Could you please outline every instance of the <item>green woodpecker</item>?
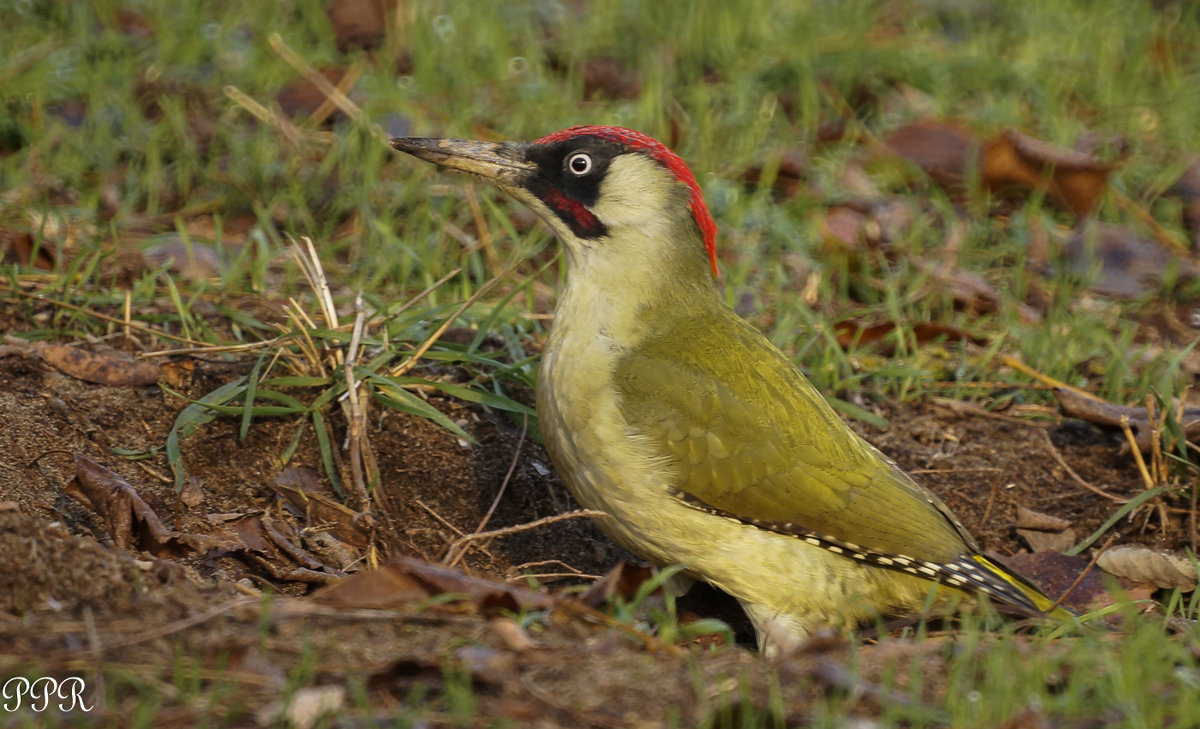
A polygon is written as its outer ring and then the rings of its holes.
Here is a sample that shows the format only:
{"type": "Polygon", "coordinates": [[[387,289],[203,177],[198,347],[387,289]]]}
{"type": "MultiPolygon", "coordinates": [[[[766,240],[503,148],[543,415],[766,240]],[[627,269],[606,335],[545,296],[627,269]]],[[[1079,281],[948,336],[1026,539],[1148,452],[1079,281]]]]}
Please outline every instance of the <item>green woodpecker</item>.
{"type": "Polygon", "coordinates": [[[529,143],[500,143],[430,138],[393,138],[392,147],[434,163],[484,177],[533,209],[563,242],[569,273],[542,358],[537,390],[537,411],[545,444],[557,471],[582,506],[606,513],[597,522],[613,539],[636,554],[660,564],[678,564],[738,599],[757,629],[760,647],[779,650],[823,626],[847,628],[878,616],[915,614],[930,606],[946,608],[957,594],[982,594],[1030,613],[1051,610],[1052,602],[1027,580],[988,558],[945,504],[847,427],[788,357],[726,305],[716,283],[715,226],[696,180],[684,162],[661,143],[638,132],[608,125],[567,129],[529,143]]]}

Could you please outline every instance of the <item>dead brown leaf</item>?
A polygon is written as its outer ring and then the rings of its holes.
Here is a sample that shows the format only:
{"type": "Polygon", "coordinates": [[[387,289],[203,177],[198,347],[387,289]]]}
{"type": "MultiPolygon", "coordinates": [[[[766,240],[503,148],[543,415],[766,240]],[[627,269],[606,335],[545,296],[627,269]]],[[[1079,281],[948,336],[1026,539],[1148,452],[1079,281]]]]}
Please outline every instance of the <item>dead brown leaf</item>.
{"type": "Polygon", "coordinates": [[[801,191],[807,170],[807,158],[802,150],[790,149],[776,153],[778,164],[772,164],[774,160],[765,164],[749,167],[742,174],[742,179],[748,186],[759,187],[765,169],[774,166],[776,171],[771,183],[774,198],[779,201],[792,199],[801,191]]]}
{"type": "Polygon", "coordinates": [[[278,474],[271,485],[272,489],[300,513],[304,514],[309,527],[327,530],[343,542],[359,549],[365,549],[370,542],[370,535],[373,528],[373,521],[369,515],[356,512],[338,501],[323,494],[324,488],[315,470],[305,466],[294,466],[285,469],[278,474]]]}
{"type": "Polygon", "coordinates": [[[244,554],[264,569],[274,578],[279,580],[326,584],[335,582],[345,575],[340,570],[325,565],[297,546],[276,528],[270,520],[259,514],[235,515],[223,523],[221,533],[244,554]]]}
{"type": "MultiPolygon", "coordinates": [[[[944,265],[916,258],[914,264],[929,274],[932,282],[941,289],[950,291],[956,304],[965,310],[987,313],[995,312],[1001,304],[1002,298],[998,291],[982,275],[956,267],[951,268],[944,265]]],[[[1026,323],[1036,323],[1041,321],[1041,314],[1035,309],[1023,303],[1016,306],[1019,317],[1026,323]]]]}
{"type": "Polygon", "coordinates": [[[388,27],[395,22],[397,4],[398,0],[333,0],[328,7],[327,13],[335,32],[336,42],[339,51],[345,52],[353,48],[360,48],[370,50],[380,47],[383,43],[388,27]]]}
{"type": "Polygon", "coordinates": [[[1194,590],[1197,584],[1197,571],[1188,557],[1148,547],[1136,546],[1121,546],[1108,549],[1097,559],[1097,566],[1111,574],[1141,583],[1149,584],[1166,589],[1180,588],[1185,591],[1194,590]]]}
{"type": "Polygon", "coordinates": [[[152,385],[158,381],[159,367],[155,362],[135,360],[114,351],[103,353],[94,352],[78,347],[56,344],[42,344],[35,348],[45,361],[63,373],[80,380],[111,387],[152,385]]]}
{"type": "Polygon", "coordinates": [[[1062,604],[1072,608],[1083,609],[1098,602],[1111,603],[1111,597],[1106,590],[1104,580],[1099,571],[1093,569],[1080,580],[1080,575],[1091,562],[1086,558],[1047,551],[1043,552],[1023,552],[1003,558],[1003,563],[1036,583],[1050,598],[1057,599],[1068,590],[1071,591],[1062,604]]]}
{"type": "Polygon", "coordinates": [[[1038,512],[1023,506],[1018,506],[1016,530],[1017,534],[1024,539],[1033,552],[1065,552],[1075,545],[1076,534],[1069,521],[1049,514],[1038,512]]]}
{"type": "Polygon", "coordinates": [[[953,194],[963,191],[969,169],[978,168],[980,184],[1001,195],[1017,190],[1024,196],[1026,190],[1044,190],[1049,199],[1081,218],[1093,210],[1100,195],[1105,191],[1112,164],[1085,153],[1052,145],[1015,130],[1006,130],[989,139],[982,139],[971,129],[958,120],[923,119],[900,128],[883,138],[883,144],[893,153],[916,164],[937,184],[953,194]]]}
{"type": "Polygon", "coordinates": [[[167,387],[180,392],[187,392],[191,386],[197,361],[187,356],[186,358],[173,358],[159,363],[161,380],[167,387]]]}
{"type": "Polygon", "coordinates": [[[457,570],[406,557],[399,557],[378,569],[350,576],[314,595],[313,599],[325,605],[347,608],[399,609],[415,606],[436,597],[455,597],[454,602],[479,610],[502,608],[513,610],[548,609],[556,603],[552,596],[506,585],[499,582],[469,576],[457,570]]]}
{"type": "Polygon", "coordinates": [[[1062,531],[1071,527],[1071,522],[1063,518],[1030,509],[1024,506],[1018,506],[1016,527],[1020,529],[1035,529],[1041,531],[1062,531]]]}
{"type": "Polygon", "coordinates": [[[115,12],[115,18],[118,29],[126,35],[141,39],[151,39],[154,34],[154,28],[147,16],[125,8],[118,8],[115,12]]]}
{"type": "Polygon", "coordinates": [[[579,600],[584,604],[595,609],[601,609],[616,597],[626,600],[632,600],[643,584],[655,574],[656,570],[652,565],[645,563],[634,563],[621,560],[600,579],[594,582],[579,600]]]}
{"type": "Polygon", "coordinates": [[[642,89],[641,74],[629,69],[613,58],[594,58],[583,62],[583,95],[585,99],[635,99],[639,97],[642,89]]]}
{"type": "Polygon", "coordinates": [[[1108,176],[1113,166],[1091,155],[1050,144],[1014,130],[1008,130],[983,143],[980,167],[981,183],[998,193],[1013,186],[1037,190],[1045,189],[1049,198],[1077,216],[1083,217],[1093,210],[1099,197],[1106,189],[1108,176]]]}
{"type": "MultiPolygon", "coordinates": [[[[1068,268],[1079,275],[1098,275],[1092,287],[1096,292],[1107,296],[1131,298],[1159,291],[1168,267],[1177,258],[1154,238],[1142,236],[1130,228],[1114,224],[1086,221],[1077,227],[1065,244],[1064,251],[1068,268]]],[[[1179,274],[1183,277],[1195,277],[1199,271],[1190,260],[1177,259],[1179,274]]]]}
{"type": "Polygon", "coordinates": [[[34,238],[29,232],[16,230],[0,226],[0,260],[6,263],[14,263],[24,266],[29,266],[45,270],[53,270],[55,266],[55,258],[53,249],[44,245],[37,247],[35,252],[34,238]]]}
{"type": "Polygon", "coordinates": [[[969,161],[978,155],[981,144],[972,131],[960,122],[952,120],[924,119],[912,123],[894,131],[882,139],[884,145],[895,154],[917,165],[938,185],[951,191],[962,190],[969,161]]]}
{"type": "Polygon", "coordinates": [[[818,230],[827,248],[842,252],[858,252],[865,247],[867,236],[866,224],[869,218],[863,213],[846,206],[835,205],[825,209],[818,223],[818,230]]]}
{"type": "Polygon", "coordinates": [[[196,552],[203,553],[214,548],[228,548],[233,545],[211,536],[183,533],[167,528],[132,486],[114,473],[77,453],[75,457],[76,475],[63,490],[101,516],[107,524],[109,534],[118,548],[126,550],[140,549],[158,557],[181,557],[196,552]]]}

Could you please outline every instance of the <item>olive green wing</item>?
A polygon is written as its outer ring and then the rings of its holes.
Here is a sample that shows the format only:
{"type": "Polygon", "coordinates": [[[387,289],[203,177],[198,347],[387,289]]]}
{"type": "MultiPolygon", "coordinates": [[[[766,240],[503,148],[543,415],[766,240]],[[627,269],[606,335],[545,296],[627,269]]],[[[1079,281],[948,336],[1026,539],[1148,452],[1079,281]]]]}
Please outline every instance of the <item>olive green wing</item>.
{"type": "Polygon", "coordinates": [[[876,553],[947,564],[975,549],[973,542],[941,502],[863,441],[839,418],[793,363],[759,333],[729,310],[716,328],[699,317],[683,318],[659,336],[649,338],[619,360],[615,373],[623,417],[657,457],[674,469],[676,487],[689,499],[746,521],[796,527],[796,531],[832,537],[876,553]]]}

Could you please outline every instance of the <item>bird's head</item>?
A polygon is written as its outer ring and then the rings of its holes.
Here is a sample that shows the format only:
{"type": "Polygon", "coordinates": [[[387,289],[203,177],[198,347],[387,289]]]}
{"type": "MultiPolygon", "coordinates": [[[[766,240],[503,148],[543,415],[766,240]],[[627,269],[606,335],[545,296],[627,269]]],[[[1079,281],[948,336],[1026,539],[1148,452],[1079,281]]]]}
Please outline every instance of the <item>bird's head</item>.
{"type": "Polygon", "coordinates": [[[657,140],[634,130],[611,126],[576,126],[527,143],[504,142],[500,143],[434,138],[392,138],[393,148],[441,165],[475,174],[502,187],[530,207],[550,225],[574,258],[606,250],[616,241],[635,241],[644,249],[646,245],[686,246],[695,250],[642,252],[654,254],[673,253],[690,257],[706,255],[714,277],[718,273],[715,252],[716,227],[695,178],[682,159],[657,140]]]}

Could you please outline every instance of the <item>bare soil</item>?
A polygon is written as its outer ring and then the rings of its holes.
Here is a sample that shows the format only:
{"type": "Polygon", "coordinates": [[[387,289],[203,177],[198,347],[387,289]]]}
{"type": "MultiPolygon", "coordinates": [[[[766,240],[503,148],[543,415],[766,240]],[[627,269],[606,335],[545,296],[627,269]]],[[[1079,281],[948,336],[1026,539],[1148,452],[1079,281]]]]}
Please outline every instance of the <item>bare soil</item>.
{"type": "MultiPolygon", "coordinates": [[[[296,684],[356,688],[360,696],[340,695],[346,711],[358,716],[386,716],[424,706],[443,718],[456,712],[454,676],[464,677],[479,717],[505,717],[522,726],[653,726],[676,715],[687,725],[720,707],[734,677],[765,702],[767,665],[748,646],[684,650],[560,611],[532,624],[478,603],[453,608],[403,611],[331,609],[306,597],[347,573],[401,554],[437,563],[454,540],[477,529],[512,469],[487,530],[520,524],[576,509],[541,447],[512,418],[450,399],[430,399],[478,440],[472,445],[424,419],[376,410],[369,419],[369,441],[378,463],[390,513],[375,516],[374,550],[344,543],[331,552],[306,514],[286,504],[273,484],[285,467],[279,460],[299,425],[296,419],[259,420],[240,441],[238,418],[219,417],[181,443],[188,481],[179,495],[163,451],[136,461],[113,452],[161,447],[184,402],[155,386],[103,387],[68,377],[35,356],[10,352],[0,360],[0,674],[88,675],[99,719],[116,723],[150,691],[162,705],[155,725],[193,726],[204,716],[247,727],[273,720],[272,703],[296,684]],[[277,549],[149,551],[143,539],[121,548],[109,520],[67,493],[81,455],[128,483],[170,530],[190,534],[218,534],[225,525],[255,514],[301,553],[288,573],[277,549]]],[[[1041,431],[1082,479],[1117,496],[1133,496],[1144,486],[1119,437],[1079,422],[1050,423],[974,413],[932,402],[919,406],[871,405],[891,422],[886,431],[856,424],[861,433],[944,498],[989,552],[1005,557],[1026,550],[1013,528],[1018,505],[1067,519],[1081,538],[1098,528],[1118,505],[1076,483],[1055,460],[1041,431]]],[[[487,541],[468,552],[459,567],[468,573],[526,586],[525,573],[545,574],[542,585],[586,584],[628,557],[585,519],[570,519],[487,541]]],[[[815,646],[786,689],[786,705],[801,715],[811,696],[844,690],[838,672],[847,648],[835,641],[815,646]]],[[[879,680],[896,661],[938,664],[951,637],[909,646],[898,660],[888,637],[857,659],[865,680],[879,680]]],[[[1122,525],[1121,542],[1139,541],[1174,549],[1189,545],[1186,516],[1170,516],[1164,524],[1153,512],[1142,526],[1122,525]]],[[[729,601],[709,590],[695,590],[680,603],[686,615],[727,619],[747,639],[744,621],[729,601]]],[[[197,360],[187,393],[195,398],[246,372],[247,364],[197,360]]],[[[309,428],[287,467],[321,473],[318,445],[309,428]]],[[[1,316],[7,334],[23,328],[21,316],[11,309],[1,316]]],[[[871,712],[872,694],[858,691],[849,710],[871,712]]],[[[922,690],[932,701],[943,688],[933,670],[922,690]]]]}

